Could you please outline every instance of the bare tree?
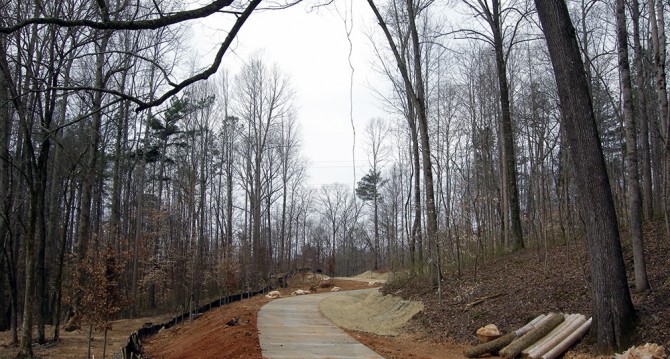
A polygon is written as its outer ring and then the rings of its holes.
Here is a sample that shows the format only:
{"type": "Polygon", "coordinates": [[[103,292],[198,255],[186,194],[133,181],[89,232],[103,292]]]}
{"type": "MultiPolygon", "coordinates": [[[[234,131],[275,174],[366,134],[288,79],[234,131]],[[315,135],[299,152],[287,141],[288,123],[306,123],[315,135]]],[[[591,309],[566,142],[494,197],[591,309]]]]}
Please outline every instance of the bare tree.
{"type": "Polygon", "coordinates": [[[366,126],[365,131],[368,148],[368,162],[370,166],[370,172],[363,177],[358,183],[356,191],[357,196],[366,201],[371,201],[373,209],[374,243],[373,251],[374,253],[374,270],[379,269],[380,259],[379,216],[379,205],[381,194],[381,189],[386,181],[381,176],[381,169],[383,162],[388,154],[388,148],[384,145],[384,141],[390,131],[383,120],[379,118],[374,118],[369,120],[366,126]]]}
{"type": "Polygon", "coordinates": [[[476,17],[483,18],[490,28],[490,34],[486,34],[473,30],[464,30],[464,31],[482,39],[492,45],[494,49],[496,62],[496,68],[498,76],[499,97],[501,109],[500,131],[502,154],[502,174],[504,186],[503,190],[506,203],[504,213],[505,222],[510,224],[511,241],[506,244],[515,250],[524,247],[523,235],[520,216],[519,190],[517,180],[516,160],[510,103],[510,91],[507,70],[507,64],[512,47],[519,41],[519,29],[529,11],[527,5],[513,3],[503,7],[500,0],[482,1],[475,2],[464,0],[465,4],[474,12],[476,17]],[[508,14],[519,13],[518,18],[510,20],[508,14]],[[504,20],[509,20],[514,24],[506,24],[504,20]]]}
{"type": "Polygon", "coordinates": [[[346,234],[350,207],[354,205],[354,199],[351,193],[351,189],[344,185],[336,183],[336,184],[322,186],[318,196],[321,207],[321,214],[330,231],[326,266],[329,273],[335,274],[338,269],[336,265],[336,255],[338,236],[343,238],[346,234]]]}
{"type": "MultiPolygon", "coordinates": [[[[412,109],[410,113],[416,115],[418,132],[421,145],[421,154],[425,195],[427,223],[427,234],[432,264],[431,268],[433,272],[431,277],[434,284],[438,285],[438,291],[441,297],[441,265],[437,238],[438,232],[437,210],[435,200],[432,160],[431,156],[424,80],[423,76],[421,44],[419,38],[418,28],[416,22],[420,11],[425,9],[424,4],[411,0],[407,0],[404,7],[408,26],[406,34],[408,41],[403,43],[403,49],[408,51],[410,61],[405,57],[406,53],[401,52],[384,18],[378,9],[373,0],[367,0],[383,31],[392,52],[403,81],[405,95],[412,109]]],[[[394,6],[396,19],[398,15],[398,7],[394,6]]],[[[410,121],[410,127],[414,123],[410,121]]]]}
{"type": "Polygon", "coordinates": [[[290,116],[292,109],[292,91],[288,79],[276,66],[268,67],[258,54],[246,63],[237,79],[236,112],[245,124],[246,135],[245,139],[248,153],[246,168],[247,176],[245,185],[249,198],[251,221],[251,234],[252,248],[255,254],[253,258],[256,275],[266,274],[269,269],[266,262],[269,248],[263,246],[261,242],[262,207],[270,198],[269,178],[263,167],[270,156],[274,138],[274,133],[279,130],[279,126],[284,118],[290,116]]]}
{"type": "MultiPolygon", "coordinates": [[[[261,2],[261,0],[251,0],[242,12],[234,9],[227,10],[233,5],[233,0],[215,0],[210,3],[198,8],[189,10],[169,12],[162,9],[156,3],[153,13],[160,15],[143,19],[123,18],[110,17],[110,5],[105,1],[96,2],[97,7],[93,6],[98,18],[93,19],[84,17],[74,18],[64,17],[56,13],[43,13],[44,9],[37,7],[32,17],[18,21],[9,25],[0,27],[0,33],[12,33],[28,26],[42,24],[52,24],[60,27],[71,28],[87,28],[106,31],[113,30],[152,30],[164,28],[184,22],[207,17],[220,12],[233,14],[237,16],[236,21],[231,27],[226,38],[221,44],[210,66],[198,73],[179,82],[175,82],[165,79],[172,87],[159,97],[144,101],[141,97],[116,90],[84,85],[69,89],[77,91],[88,90],[103,92],[131,101],[137,105],[137,111],[143,110],[163,104],[167,100],[188,86],[198,81],[207,79],[217,71],[226,52],[244,23],[261,2]]],[[[136,14],[130,13],[131,17],[136,14]]]]}

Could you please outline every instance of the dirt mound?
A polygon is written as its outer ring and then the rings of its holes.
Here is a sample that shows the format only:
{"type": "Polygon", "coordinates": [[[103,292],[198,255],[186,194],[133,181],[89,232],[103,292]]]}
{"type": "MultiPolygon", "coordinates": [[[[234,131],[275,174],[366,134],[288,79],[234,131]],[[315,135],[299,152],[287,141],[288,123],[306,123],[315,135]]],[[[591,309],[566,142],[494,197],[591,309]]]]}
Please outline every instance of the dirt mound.
{"type": "Polygon", "coordinates": [[[354,276],[352,278],[368,279],[383,280],[389,280],[391,273],[392,272],[384,271],[370,271],[370,270],[354,276]]]}
{"type": "Polygon", "coordinates": [[[395,296],[382,294],[377,290],[370,292],[346,293],[325,299],[319,305],[321,312],[329,319],[339,326],[347,329],[367,332],[379,335],[396,335],[400,333],[400,328],[417,313],[423,309],[423,305],[419,302],[406,300],[395,296]]]}
{"type": "Polygon", "coordinates": [[[257,313],[261,306],[270,301],[262,295],[253,298],[235,302],[207,312],[195,320],[183,323],[162,331],[146,340],[143,345],[146,357],[155,359],[202,358],[262,358],[256,327],[256,321],[257,313]],[[235,317],[238,325],[228,325],[227,322],[235,317]]]}

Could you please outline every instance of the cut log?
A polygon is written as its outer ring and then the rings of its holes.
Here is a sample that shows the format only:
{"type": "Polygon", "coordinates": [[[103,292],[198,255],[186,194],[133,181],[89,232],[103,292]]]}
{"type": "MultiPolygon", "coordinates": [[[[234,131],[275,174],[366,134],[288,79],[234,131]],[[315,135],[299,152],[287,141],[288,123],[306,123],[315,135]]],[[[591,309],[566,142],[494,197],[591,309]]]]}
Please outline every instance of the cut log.
{"type": "Polygon", "coordinates": [[[526,348],[521,352],[523,358],[528,357],[531,351],[545,343],[553,337],[561,332],[580,315],[578,314],[571,314],[565,315],[565,320],[548,334],[539,340],[535,342],[526,348]]]}
{"type": "Polygon", "coordinates": [[[557,345],[542,356],[542,359],[554,359],[559,356],[566,351],[586,334],[589,330],[592,322],[592,318],[590,318],[585,322],[576,330],[557,345]]]}
{"type": "Polygon", "coordinates": [[[581,315],[577,315],[574,319],[570,321],[568,325],[560,331],[546,336],[550,338],[549,339],[529,352],[529,357],[534,359],[538,359],[561,342],[582,325],[586,322],[586,318],[581,315]]]}
{"type": "Polygon", "coordinates": [[[476,346],[470,348],[464,351],[464,356],[468,358],[473,358],[478,357],[484,354],[493,353],[510,344],[517,336],[515,332],[511,332],[509,333],[489,342],[482,343],[476,346]]]}
{"type": "Polygon", "coordinates": [[[464,351],[464,357],[471,358],[478,357],[484,354],[493,353],[510,344],[515,339],[520,336],[521,336],[533,328],[535,324],[541,321],[546,315],[541,314],[523,327],[500,337],[496,339],[470,348],[464,351]]]}
{"type": "Polygon", "coordinates": [[[499,352],[500,356],[509,359],[514,358],[521,353],[521,351],[546,335],[550,332],[562,322],[565,320],[563,314],[557,313],[550,313],[546,319],[541,322],[538,326],[519,338],[515,340],[499,352]]]}
{"type": "Polygon", "coordinates": [[[544,314],[540,314],[540,315],[527,324],[521,328],[517,329],[515,332],[518,338],[522,336],[534,328],[540,323],[548,317],[544,314]]]}

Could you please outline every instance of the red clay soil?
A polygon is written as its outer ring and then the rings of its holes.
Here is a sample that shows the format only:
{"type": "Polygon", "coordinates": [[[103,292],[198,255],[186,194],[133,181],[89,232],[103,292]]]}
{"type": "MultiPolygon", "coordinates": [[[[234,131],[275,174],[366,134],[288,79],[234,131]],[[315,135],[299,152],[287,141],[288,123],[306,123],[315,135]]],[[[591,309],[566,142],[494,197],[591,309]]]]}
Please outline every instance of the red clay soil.
{"type": "MultiPolygon", "coordinates": [[[[257,314],[261,307],[272,299],[259,296],[250,299],[229,304],[207,312],[193,321],[181,324],[167,330],[162,331],[146,340],[143,344],[145,357],[157,359],[200,358],[262,358],[257,329],[257,314]],[[240,324],[233,326],[229,326],[225,323],[234,318],[238,318],[240,324]]],[[[331,286],[338,286],[344,290],[348,290],[368,288],[367,283],[331,279],[324,288],[317,288],[317,291],[328,291],[331,286]]],[[[310,280],[293,281],[289,288],[280,290],[283,296],[288,296],[295,289],[310,289],[310,280]]]]}
{"type": "Polygon", "coordinates": [[[467,348],[464,345],[439,342],[432,339],[423,337],[415,333],[405,333],[398,336],[380,336],[369,333],[345,330],[350,335],[363,344],[372,349],[377,353],[387,359],[402,359],[406,358],[419,359],[463,359],[463,351],[467,348]]]}
{"type": "Polygon", "coordinates": [[[261,306],[271,300],[259,296],[246,300],[236,302],[208,312],[194,320],[160,332],[143,343],[143,347],[147,358],[163,359],[172,358],[262,358],[256,326],[257,313],[261,306]],[[238,325],[230,326],[225,324],[233,318],[239,318],[238,325]]]}

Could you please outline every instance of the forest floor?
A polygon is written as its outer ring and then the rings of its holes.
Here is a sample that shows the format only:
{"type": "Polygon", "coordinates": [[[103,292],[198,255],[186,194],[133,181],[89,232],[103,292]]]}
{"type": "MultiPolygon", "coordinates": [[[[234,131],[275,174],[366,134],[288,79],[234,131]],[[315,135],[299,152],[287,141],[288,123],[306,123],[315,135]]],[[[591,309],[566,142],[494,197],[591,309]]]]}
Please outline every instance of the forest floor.
{"type": "MultiPolygon", "coordinates": [[[[574,241],[565,244],[546,248],[529,249],[487,260],[479,265],[472,264],[458,272],[457,268],[452,270],[442,280],[443,300],[439,300],[436,288],[423,281],[406,275],[404,279],[398,276],[383,288],[383,292],[424,302],[424,309],[409,322],[409,331],[441,342],[476,343],[475,333],[478,328],[493,322],[504,332],[519,328],[537,315],[554,311],[568,313],[580,313],[590,317],[590,270],[584,242],[574,241]]],[[[634,281],[632,251],[629,241],[624,240],[623,247],[629,285],[637,314],[636,328],[631,344],[640,345],[648,342],[663,345],[667,352],[670,346],[670,239],[664,237],[664,227],[645,227],[645,239],[646,268],[652,291],[637,294],[634,289],[634,281]]],[[[596,355],[592,339],[585,339],[565,357],[596,355]]],[[[630,238],[627,233],[622,233],[622,239],[630,238]]]]}
{"type": "MultiPolygon", "coordinates": [[[[423,309],[411,318],[408,323],[392,335],[375,334],[373,329],[345,330],[351,335],[386,358],[462,358],[462,350],[476,343],[475,331],[483,325],[494,323],[504,332],[516,329],[539,314],[554,311],[590,315],[589,265],[582,241],[571,241],[562,245],[525,250],[490,259],[476,265],[474,258],[460,272],[454,268],[449,269],[442,282],[443,299],[439,300],[436,288],[420,278],[399,274],[382,288],[384,293],[423,303],[423,309]]],[[[259,309],[271,299],[259,296],[212,310],[196,319],[163,331],[145,341],[144,347],[148,358],[262,358],[256,326],[256,317],[259,309]],[[239,325],[227,326],[226,321],[239,317],[239,325]]],[[[644,293],[631,292],[638,317],[632,344],[639,345],[650,341],[670,348],[670,240],[663,237],[663,228],[645,228],[647,269],[652,290],[644,293]]],[[[86,331],[82,331],[62,334],[61,342],[53,346],[35,346],[35,353],[42,358],[85,358],[86,348],[86,331]]],[[[289,280],[289,288],[281,289],[283,296],[289,295],[293,290],[317,287],[317,292],[329,291],[331,286],[338,286],[345,290],[369,288],[368,283],[332,278],[322,287],[318,278],[303,275],[289,280]]],[[[147,322],[162,322],[167,318],[142,318],[114,322],[107,350],[110,355],[124,344],[129,334],[147,322]]],[[[589,358],[597,355],[591,340],[585,339],[568,353],[565,358],[589,358]]],[[[0,332],[0,359],[14,357],[16,349],[8,346],[9,332],[0,332]]],[[[632,252],[629,243],[624,242],[624,254],[630,285],[633,289],[632,252]]],[[[97,358],[101,357],[102,333],[94,332],[93,351],[97,358]]],[[[363,277],[385,278],[385,274],[366,273],[363,277]]],[[[367,322],[366,317],[354,315],[367,322]]],[[[335,307],[342,304],[329,303],[335,307]]]]}
{"type": "MultiPolygon", "coordinates": [[[[33,349],[34,353],[37,357],[47,359],[77,359],[86,358],[88,347],[88,328],[83,328],[72,332],[60,331],[60,338],[58,343],[50,342],[44,345],[34,344],[33,349]]],[[[106,355],[107,358],[112,358],[113,353],[120,352],[121,347],[126,345],[130,334],[147,323],[161,323],[169,320],[172,316],[159,316],[151,317],[119,320],[111,322],[111,328],[108,332],[106,355]]],[[[0,359],[5,359],[14,358],[18,351],[18,347],[10,346],[11,340],[11,334],[8,330],[0,333],[0,359]]],[[[91,354],[97,358],[102,358],[102,351],[104,333],[99,330],[94,330],[91,345],[91,354]]],[[[48,338],[53,336],[53,326],[46,326],[46,332],[48,338]]]]}

